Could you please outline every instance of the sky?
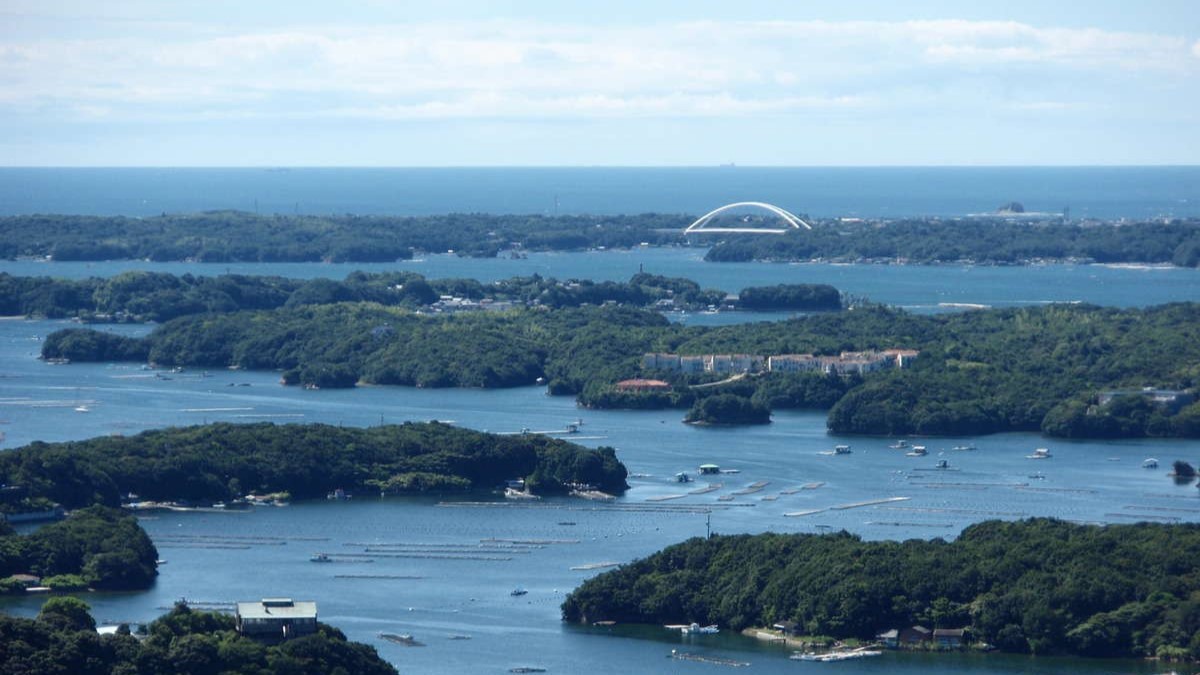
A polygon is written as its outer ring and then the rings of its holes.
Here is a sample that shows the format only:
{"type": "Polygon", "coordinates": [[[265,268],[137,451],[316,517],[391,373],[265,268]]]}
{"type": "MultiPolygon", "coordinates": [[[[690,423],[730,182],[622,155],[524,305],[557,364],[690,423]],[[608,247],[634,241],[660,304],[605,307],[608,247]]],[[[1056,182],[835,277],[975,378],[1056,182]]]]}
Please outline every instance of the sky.
{"type": "Polygon", "coordinates": [[[762,1],[758,0],[454,1],[112,0],[102,3],[53,0],[0,0],[0,166],[702,166],[729,163],[770,166],[1007,165],[1200,165],[1200,3],[1194,0],[982,1],[762,1]]]}

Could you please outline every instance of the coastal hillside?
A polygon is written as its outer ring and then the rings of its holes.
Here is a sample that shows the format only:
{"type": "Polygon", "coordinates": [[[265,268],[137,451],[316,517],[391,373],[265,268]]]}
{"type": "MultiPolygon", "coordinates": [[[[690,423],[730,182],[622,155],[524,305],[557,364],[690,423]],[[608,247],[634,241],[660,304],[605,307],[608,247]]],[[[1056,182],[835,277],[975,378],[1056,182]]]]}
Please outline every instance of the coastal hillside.
{"type": "Polygon", "coordinates": [[[886,435],[980,434],[1013,431],[1040,431],[1061,437],[1200,437],[1200,407],[1194,390],[1200,382],[1200,303],[1124,309],[1076,305],[984,310],[926,317],[875,305],[781,321],[718,327],[688,327],[671,323],[658,313],[622,307],[585,307],[557,310],[531,309],[431,317],[371,303],[343,303],[185,317],[164,324],[140,340],[82,328],[57,331],[44,340],[42,357],[75,361],[146,360],[159,365],[280,370],[284,383],[346,388],[359,382],[430,387],[513,387],[545,382],[550,393],[578,395],[583,405],[612,408],[692,408],[701,398],[732,393],[769,409],[810,408],[829,410],[828,427],[835,432],[886,435]],[[688,371],[647,365],[647,353],[686,355],[747,355],[761,363],[773,355],[860,355],[898,349],[919,353],[901,366],[846,372],[688,371]],[[651,380],[630,385],[629,378],[651,380]]]}
{"type": "Polygon", "coordinates": [[[1196,628],[1200,623],[1200,526],[1189,524],[1078,525],[1051,519],[1033,519],[1016,522],[986,521],[966,528],[956,540],[867,541],[846,532],[824,535],[774,534],[719,536],[692,539],[590,579],[569,595],[562,606],[563,619],[574,622],[614,621],[653,624],[701,623],[737,629],[793,620],[802,634],[869,639],[882,632],[917,625],[933,628],[966,629],[973,639],[1011,652],[1100,656],[1200,658],[1196,628]]]}
{"type": "Polygon", "coordinates": [[[474,257],[490,257],[510,248],[534,250],[578,250],[593,247],[632,247],[642,243],[671,244],[683,242],[682,231],[692,220],[679,214],[648,214],[628,216],[452,214],[414,217],[335,215],[262,215],[240,211],[211,211],[187,214],[165,214],[145,218],[51,214],[0,217],[0,258],[31,256],[68,260],[148,259],[158,261],[194,260],[204,262],[386,262],[412,258],[414,250],[439,253],[448,251],[474,257]]]}
{"type": "Polygon", "coordinates": [[[18,534],[4,520],[0,519],[0,593],[22,592],[27,585],[44,586],[56,591],[78,591],[90,588],[101,590],[127,590],[148,588],[153,584],[157,573],[157,549],[134,517],[112,508],[93,506],[75,511],[63,521],[45,525],[28,534],[18,534]],[[12,575],[26,575],[34,578],[13,578],[12,575]]]}
{"type": "Polygon", "coordinates": [[[145,635],[136,637],[126,630],[99,636],[87,603],[72,597],[55,597],[46,602],[35,620],[0,614],[0,673],[98,675],[125,673],[144,675],[165,675],[215,673],[226,675],[336,675],[350,673],[357,675],[396,675],[397,670],[379,656],[374,647],[348,640],[339,629],[320,623],[315,633],[272,645],[237,634],[232,616],[213,612],[195,611],[182,602],[147,626],[145,635]]]}
{"type": "Polygon", "coordinates": [[[93,504],[118,505],[129,492],[144,500],[210,503],[238,498],[250,493],[289,493],[295,498],[322,498],[336,489],[392,493],[492,489],[510,479],[524,478],[531,492],[545,494],[565,493],[572,484],[586,484],[607,492],[624,492],[626,471],[611,448],[590,449],[540,435],[497,436],[436,423],[413,423],[365,428],[346,428],[322,424],[286,425],[260,424],[218,424],[148,431],[129,437],[103,437],[64,443],[35,443],[0,454],[0,483],[23,486],[29,492],[73,508],[93,504]]]}
{"type": "Polygon", "coordinates": [[[717,243],[707,252],[705,260],[718,262],[839,260],[844,261],[896,261],[921,264],[966,261],[983,264],[1023,264],[1043,260],[1079,260],[1106,263],[1156,263],[1195,268],[1200,262],[1200,219],[1126,223],[1098,222],[1025,221],[1014,213],[1012,218],[950,219],[908,219],[886,222],[826,222],[811,230],[792,232],[780,237],[731,239],[717,243]]]}

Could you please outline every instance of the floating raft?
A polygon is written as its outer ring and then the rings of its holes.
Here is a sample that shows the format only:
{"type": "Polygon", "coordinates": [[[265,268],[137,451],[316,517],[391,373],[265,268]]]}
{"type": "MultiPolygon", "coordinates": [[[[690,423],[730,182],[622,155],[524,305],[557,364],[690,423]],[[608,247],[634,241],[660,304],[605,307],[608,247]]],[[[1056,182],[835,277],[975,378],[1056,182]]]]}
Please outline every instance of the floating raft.
{"type": "Polygon", "coordinates": [[[742,489],[734,492],[731,494],[738,495],[746,495],[755,493],[760,491],[768,485],[770,481],[757,481],[742,489]]]}
{"type": "Polygon", "coordinates": [[[718,490],[723,487],[723,483],[710,483],[708,486],[690,491],[688,494],[693,495],[700,495],[710,493],[718,490]]]}
{"type": "Polygon", "coordinates": [[[575,571],[585,571],[606,568],[621,566],[621,563],[608,561],[610,562],[604,562],[588,563],[571,567],[568,569],[575,571]]]}
{"type": "Polygon", "coordinates": [[[645,499],[644,501],[649,502],[662,502],[684,498],[688,496],[687,494],[672,494],[674,495],[669,495],[650,497],[645,499]]]}
{"type": "Polygon", "coordinates": [[[892,497],[831,506],[824,508],[784,513],[785,517],[801,517],[824,512],[830,510],[846,510],[865,507],[904,501],[911,499],[910,497],[892,497]]]}

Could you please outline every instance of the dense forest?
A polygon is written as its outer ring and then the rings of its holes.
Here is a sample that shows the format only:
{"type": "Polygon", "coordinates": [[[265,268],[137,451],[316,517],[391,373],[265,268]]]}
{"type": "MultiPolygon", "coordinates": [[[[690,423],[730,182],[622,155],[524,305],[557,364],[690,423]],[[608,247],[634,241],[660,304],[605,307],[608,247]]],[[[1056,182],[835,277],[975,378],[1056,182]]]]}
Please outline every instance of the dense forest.
{"type": "Polygon", "coordinates": [[[195,260],[205,262],[385,262],[411,258],[414,251],[453,252],[466,256],[491,257],[504,250],[577,250],[598,247],[630,247],[645,243],[656,245],[684,243],[682,232],[692,219],[678,214],[648,214],[624,216],[569,216],[458,214],[415,217],[334,215],[260,215],[232,210],[142,218],[65,215],[30,215],[0,217],[0,258],[9,259],[24,256],[50,257],[56,260],[148,259],[158,261],[195,260]]]}
{"type": "MultiPolygon", "coordinates": [[[[161,322],[187,315],[352,302],[374,302],[385,306],[452,311],[462,306],[440,301],[443,296],[478,303],[470,308],[481,309],[480,301],[555,308],[610,304],[678,310],[692,310],[727,304],[725,291],[702,288],[692,280],[641,273],[634,274],[628,282],[560,280],[538,276],[516,277],[485,284],[473,279],[453,278],[429,280],[412,272],[376,273],[353,272],[341,281],[319,278],[309,280],[270,276],[225,275],[213,277],[134,271],[108,278],[60,279],[45,277],[19,277],[0,272],[0,316],[76,317],[90,322],[161,322]]],[[[744,289],[735,307],[754,310],[833,311],[841,309],[841,296],[835,287],[821,284],[798,284],[744,289]]]]}
{"type": "Polygon", "coordinates": [[[968,261],[987,264],[1015,264],[1038,260],[1078,259],[1106,263],[1166,263],[1187,267],[1200,266],[1200,220],[1128,223],[1036,223],[986,219],[939,220],[925,219],[888,222],[825,222],[811,230],[793,231],[783,236],[732,239],[715,244],[706,255],[706,260],[716,262],[836,260],[841,261],[881,260],[923,263],[968,261]]]}
{"type": "Polygon", "coordinates": [[[716,395],[699,398],[688,412],[684,421],[690,424],[705,425],[765,424],[770,422],[770,409],[748,397],[731,394],[716,394],[716,395]]]}
{"type": "Polygon", "coordinates": [[[91,588],[106,590],[140,589],[149,587],[157,574],[157,552],[149,537],[141,528],[134,517],[108,507],[93,506],[75,511],[65,520],[44,526],[27,535],[16,534],[5,521],[0,520],[0,593],[21,591],[25,586],[9,578],[12,574],[31,574],[41,578],[40,584],[56,590],[70,591],[91,588]]]}
{"type": "Polygon", "coordinates": [[[139,639],[123,629],[112,635],[98,635],[88,604],[71,596],[48,599],[35,620],[0,615],[0,671],[9,675],[322,675],[396,675],[396,669],[380,658],[373,646],[349,641],[340,630],[320,623],[316,633],[276,644],[266,644],[237,634],[232,616],[193,610],[181,602],[147,627],[146,639],[139,639]]]}
{"type": "Polygon", "coordinates": [[[970,526],[955,540],[864,541],[846,532],[824,535],[778,534],[739,535],[692,539],[584,582],[563,604],[563,619],[579,622],[612,621],[660,624],[697,622],[738,629],[792,619],[806,634],[870,639],[882,631],[920,624],[932,628],[967,628],[974,639],[1013,652],[1099,656],[1145,656],[1200,660],[1200,526],[1192,524],[1077,525],[1050,519],[1033,519],[1017,522],[988,521],[970,526]]]}
{"type": "Polygon", "coordinates": [[[829,408],[828,426],[835,432],[877,434],[978,434],[1008,431],[1041,431],[1063,437],[1200,437],[1200,402],[1170,409],[1133,394],[1100,406],[1097,395],[1107,389],[1195,389],[1200,380],[1200,304],[1180,303],[1142,309],[1065,305],[921,316],[878,306],[787,320],[709,328],[674,325],[656,313],[618,307],[486,312],[430,317],[371,304],[342,303],[180,318],[162,325],[145,338],[133,339],[78,328],[54,333],[44,341],[43,357],[77,360],[145,360],[165,365],[283,370],[285,382],[348,387],[357,381],[431,387],[502,387],[547,382],[550,393],[578,395],[584,405],[633,408],[692,407],[700,397],[721,394],[745,395],[770,408],[829,408]],[[692,386],[724,377],[715,373],[641,372],[640,356],[651,351],[685,354],[821,354],[907,347],[922,351],[909,367],[858,376],[770,373],[704,389],[692,386]],[[667,380],[673,387],[669,393],[617,392],[612,384],[629,377],[647,375],[667,380]]]}
{"type": "Polygon", "coordinates": [[[499,436],[435,423],[413,423],[366,428],[346,428],[320,424],[277,425],[259,424],[219,424],[148,431],[129,437],[99,437],[87,440],[57,443],[38,442],[0,453],[0,483],[25,486],[30,492],[72,508],[95,504],[115,506],[131,491],[142,499],[161,501],[184,500],[206,504],[242,497],[251,492],[265,493],[288,492],[295,498],[319,498],[336,489],[388,492],[493,488],[508,479],[525,478],[531,492],[550,494],[568,491],[570,484],[589,484],[607,492],[623,492],[627,472],[610,447],[591,450],[560,440],[538,435],[499,436]]]}

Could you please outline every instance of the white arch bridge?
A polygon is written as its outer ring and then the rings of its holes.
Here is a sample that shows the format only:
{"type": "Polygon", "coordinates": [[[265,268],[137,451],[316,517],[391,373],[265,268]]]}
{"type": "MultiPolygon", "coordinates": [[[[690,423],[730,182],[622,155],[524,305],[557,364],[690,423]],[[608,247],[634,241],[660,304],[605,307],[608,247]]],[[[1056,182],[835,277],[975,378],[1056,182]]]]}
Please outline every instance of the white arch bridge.
{"type": "Polygon", "coordinates": [[[809,224],[795,215],[777,206],[762,202],[748,201],[728,204],[713,210],[699,218],[684,230],[684,234],[703,233],[740,233],[763,234],[782,234],[803,228],[811,230],[812,228],[809,224]],[[779,217],[785,225],[781,227],[705,227],[716,217],[730,210],[744,207],[752,207],[762,209],[779,217]]]}

